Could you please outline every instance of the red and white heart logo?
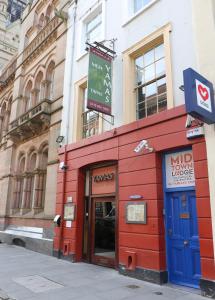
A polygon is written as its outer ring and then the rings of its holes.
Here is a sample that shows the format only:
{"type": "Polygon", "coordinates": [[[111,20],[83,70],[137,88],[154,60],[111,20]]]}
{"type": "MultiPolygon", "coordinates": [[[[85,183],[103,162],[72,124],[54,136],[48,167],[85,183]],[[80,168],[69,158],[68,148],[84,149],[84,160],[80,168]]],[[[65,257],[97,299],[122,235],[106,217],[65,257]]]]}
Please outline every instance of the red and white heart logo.
{"type": "Polygon", "coordinates": [[[207,101],[209,97],[209,94],[207,89],[200,84],[198,86],[198,91],[201,97],[204,101],[207,101]]]}

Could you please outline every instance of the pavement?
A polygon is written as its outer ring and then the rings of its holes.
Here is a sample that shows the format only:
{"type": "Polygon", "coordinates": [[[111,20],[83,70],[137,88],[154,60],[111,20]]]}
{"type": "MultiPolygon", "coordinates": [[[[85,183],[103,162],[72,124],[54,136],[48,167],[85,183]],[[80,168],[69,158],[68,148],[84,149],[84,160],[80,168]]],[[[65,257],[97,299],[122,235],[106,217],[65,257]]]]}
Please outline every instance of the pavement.
{"type": "Polygon", "coordinates": [[[158,285],[127,277],[119,274],[118,271],[111,269],[84,263],[72,263],[38,253],[19,247],[12,245],[0,244],[0,299],[9,300],[69,300],[131,300],[162,300],[167,299],[182,300],[202,300],[207,299],[197,294],[199,290],[185,289],[181,289],[176,286],[158,285]]]}

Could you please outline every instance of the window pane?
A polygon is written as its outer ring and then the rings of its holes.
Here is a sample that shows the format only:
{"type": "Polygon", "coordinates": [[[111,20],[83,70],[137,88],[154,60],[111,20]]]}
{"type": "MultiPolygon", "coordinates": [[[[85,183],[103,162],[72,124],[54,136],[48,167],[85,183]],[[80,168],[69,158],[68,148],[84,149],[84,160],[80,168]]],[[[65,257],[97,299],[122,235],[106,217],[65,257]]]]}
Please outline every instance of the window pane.
{"type": "Polygon", "coordinates": [[[155,48],[155,60],[159,60],[159,59],[164,57],[164,44],[162,44],[158,46],[155,48]]]}
{"type": "Polygon", "coordinates": [[[145,82],[147,82],[155,78],[155,67],[153,63],[152,65],[150,65],[145,68],[145,73],[144,71],[145,75],[145,82]]]}
{"type": "Polygon", "coordinates": [[[101,35],[102,29],[101,31],[102,23],[102,16],[100,12],[95,18],[88,23],[86,25],[86,40],[91,43],[92,43],[96,41],[101,41],[101,35]]]}
{"type": "Polygon", "coordinates": [[[136,75],[136,88],[137,94],[136,111],[137,119],[144,118],[148,116],[159,112],[167,108],[167,100],[166,83],[165,70],[164,49],[163,45],[160,45],[138,57],[135,61],[136,75]]]}
{"type": "Polygon", "coordinates": [[[158,77],[164,74],[165,74],[165,63],[164,59],[162,59],[156,62],[156,77],[158,77]]]}
{"type": "Polygon", "coordinates": [[[91,31],[94,27],[98,26],[99,22],[100,24],[102,19],[101,13],[96,16],[96,17],[86,24],[86,30],[87,32],[91,31]]]}
{"type": "Polygon", "coordinates": [[[98,27],[97,27],[92,31],[89,33],[88,32],[87,38],[88,42],[92,43],[96,41],[101,41],[101,26],[100,26],[98,27]]]}
{"type": "Polygon", "coordinates": [[[155,82],[151,84],[146,86],[146,100],[147,112],[147,116],[151,115],[155,113],[157,113],[157,87],[156,82],[155,82]]]}
{"type": "Polygon", "coordinates": [[[159,80],[158,79],[157,84],[158,94],[165,93],[166,91],[166,78],[163,78],[159,80]]]}
{"type": "Polygon", "coordinates": [[[143,87],[144,88],[140,88],[138,89],[137,106],[137,119],[140,119],[146,117],[145,110],[145,88],[143,87]]]}
{"type": "Polygon", "coordinates": [[[152,64],[154,61],[154,50],[155,49],[151,50],[145,53],[144,58],[144,66],[146,66],[152,64]]]}
{"type": "Polygon", "coordinates": [[[166,92],[165,94],[158,96],[158,112],[159,112],[163,111],[167,109],[167,101],[166,92]]]}
{"type": "Polygon", "coordinates": [[[141,57],[143,56],[139,57],[135,60],[136,72],[136,83],[137,85],[141,85],[142,84],[144,80],[143,79],[143,57],[141,57]]]}
{"type": "Polygon", "coordinates": [[[133,0],[134,2],[134,13],[138,11],[152,1],[153,0],[133,0]]]}

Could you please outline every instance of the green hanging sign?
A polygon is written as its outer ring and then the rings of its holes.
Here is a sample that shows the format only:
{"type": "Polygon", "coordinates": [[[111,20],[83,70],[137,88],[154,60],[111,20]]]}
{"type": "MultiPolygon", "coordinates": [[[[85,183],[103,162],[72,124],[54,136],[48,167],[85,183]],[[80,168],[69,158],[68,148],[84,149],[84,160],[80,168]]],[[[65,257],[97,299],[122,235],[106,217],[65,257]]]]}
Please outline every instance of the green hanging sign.
{"type": "Polygon", "coordinates": [[[109,115],[111,115],[112,91],[112,58],[98,49],[91,47],[89,51],[89,58],[88,81],[88,89],[87,104],[87,108],[109,115]]]}

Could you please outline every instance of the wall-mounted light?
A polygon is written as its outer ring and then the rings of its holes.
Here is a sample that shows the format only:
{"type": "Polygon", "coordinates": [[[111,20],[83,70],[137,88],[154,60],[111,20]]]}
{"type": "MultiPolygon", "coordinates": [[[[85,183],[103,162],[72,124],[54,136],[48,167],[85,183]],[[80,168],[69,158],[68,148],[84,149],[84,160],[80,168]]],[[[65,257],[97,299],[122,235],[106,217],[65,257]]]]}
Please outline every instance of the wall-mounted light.
{"type": "Polygon", "coordinates": [[[56,141],[59,145],[61,148],[62,144],[63,141],[64,137],[64,136],[58,136],[56,140],[56,141]]]}

